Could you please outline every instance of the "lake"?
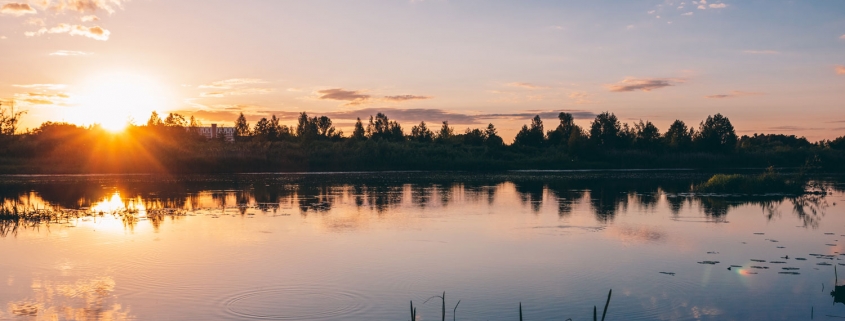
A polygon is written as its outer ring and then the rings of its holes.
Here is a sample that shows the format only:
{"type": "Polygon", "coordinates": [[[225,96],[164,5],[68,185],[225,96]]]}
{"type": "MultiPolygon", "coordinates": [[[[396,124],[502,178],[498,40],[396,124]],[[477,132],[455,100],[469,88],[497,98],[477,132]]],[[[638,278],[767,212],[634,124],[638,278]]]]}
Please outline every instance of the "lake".
{"type": "Polygon", "coordinates": [[[445,292],[446,318],[460,320],[518,320],[521,302],[525,320],[591,320],[595,305],[600,317],[610,289],[613,289],[606,320],[791,320],[845,316],[841,293],[834,296],[835,266],[845,280],[845,178],[828,174],[817,177],[818,189],[828,194],[797,197],[778,195],[690,195],[690,185],[704,181],[712,174],[687,171],[577,171],[573,172],[514,172],[495,174],[409,172],[365,173],[261,174],[202,176],[129,175],[125,176],[0,176],[0,196],[5,208],[64,214],[51,222],[0,220],[0,320],[410,320],[409,304],[412,300],[419,320],[441,320],[442,300],[434,297],[445,292]]]}

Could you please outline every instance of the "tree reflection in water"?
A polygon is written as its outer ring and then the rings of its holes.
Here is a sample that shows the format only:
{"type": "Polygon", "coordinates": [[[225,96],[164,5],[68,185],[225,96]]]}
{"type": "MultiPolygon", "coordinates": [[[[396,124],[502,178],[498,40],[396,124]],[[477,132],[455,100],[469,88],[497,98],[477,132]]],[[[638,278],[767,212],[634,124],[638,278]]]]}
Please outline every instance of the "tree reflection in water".
{"type": "Polygon", "coordinates": [[[255,211],[275,213],[292,209],[304,216],[314,213],[330,213],[340,203],[368,209],[380,216],[394,208],[410,206],[422,209],[439,206],[446,207],[452,202],[466,202],[493,205],[497,197],[507,197],[510,189],[522,204],[537,215],[542,211],[544,202],[555,203],[560,219],[569,216],[583,203],[594,216],[597,223],[611,224],[617,215],[632,205],[643,211],[653,211],[664,202],[676,221],[684,206],[698,207],[707,222],[726,222],[730,212],[739,206],[759,205],[768,221],[782,217],[785,203],[791,205],[790,211],[808,228],[818,228],[827,206],[826,190],[842,192],[835,179],[815,185],[817,193],[798,196],[772,195],[747,196],[735,195],[698,195],[689,192],[695,180],[705,180],[707,175],[687,176],[671,174],[605,173],[549,175],[515,174],[474,175],[455,173],[395,173],[390,175],[372,174],[294,175],[209,176],[161,181],[153,177],[127,179],[123,177],[63,177],[33,178],[0,183],[0,198],[4,213],[37,209],[52,211],[58,215],[38,218],[0,215],[0,236],[14,235],[19,229],[59,222],[59,213],[67,220],[68,210],[84,216],[86,208],[96,208],[112,195],[122,195],[123,205],[110,204],[115,213],[97,213],[97,215],[119,215],[125,229],[132,231],[141,221],[149,221],[156,232],[167,218],[178,220],[188,212],[246,215],[255,211]]]}

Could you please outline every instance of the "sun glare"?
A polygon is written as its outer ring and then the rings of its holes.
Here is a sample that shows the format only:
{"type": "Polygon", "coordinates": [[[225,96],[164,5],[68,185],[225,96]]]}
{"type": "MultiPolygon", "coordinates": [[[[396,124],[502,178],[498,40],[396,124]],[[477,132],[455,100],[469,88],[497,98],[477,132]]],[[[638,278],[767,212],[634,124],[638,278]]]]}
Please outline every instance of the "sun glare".
{"type": "Polygon", "coordinates": [[[69,121],[79,124],[89,125],[98,124],[109,131],[119,131],[123,129],[130,123],[143,123],[153,110],[161,110],[166,109],[165,94],[161,86],[152,79],[135,74],[109,74],[91,78],[82,87],[83,92],[79,96],[75,109],[66,117],[69,121]]]}

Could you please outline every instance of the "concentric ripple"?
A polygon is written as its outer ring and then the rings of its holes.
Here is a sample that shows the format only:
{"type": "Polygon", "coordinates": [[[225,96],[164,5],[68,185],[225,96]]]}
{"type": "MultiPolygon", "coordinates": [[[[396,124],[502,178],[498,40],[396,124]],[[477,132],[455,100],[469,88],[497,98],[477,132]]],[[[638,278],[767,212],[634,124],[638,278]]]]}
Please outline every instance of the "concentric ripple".
{"type": "Polygon", "coordinates": [[[250,319],[273,320],[326,320],[350,316],[363,311],[368,307],[367,302],[370,300],[360,293],[346,290],[311,286],[286,286],[254,290],[238,294],[227,300],[224,304],[226,313],[236,316],[250,319]]]}

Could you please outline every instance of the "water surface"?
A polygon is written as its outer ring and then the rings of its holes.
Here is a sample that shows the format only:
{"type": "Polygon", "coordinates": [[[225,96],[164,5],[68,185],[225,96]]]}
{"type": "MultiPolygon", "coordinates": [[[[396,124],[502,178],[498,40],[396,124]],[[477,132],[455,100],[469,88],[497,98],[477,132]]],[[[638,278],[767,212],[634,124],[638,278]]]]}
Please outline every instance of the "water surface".
{"type": "Polygon", "coordinates": [[[520,301],[526,320],[591,320],[593,306],[603,307],[609,289],[613,289],[608,320],[789,320],[845,316],[845,303],[833,303],[834,267],[845,264],[844,180],[832,175],[820,177],[821,188],[830,195],[796,198],[779,195],[689,195],[689,185],[705,180],[709,173],[677,172],[528,172],[500,174],[423,173],[272,174],[168,177],[140,175],[124,176],[4,176],[0,188],[3,205],[49,211],[76,210],[78,217],[47,223],[4,221],[0,224],[0,320],[409,320],[408,303],[413,299],[420,320],[440,320],[441,299],[425,300],[446,290],[447,319],[458,300],[457,320],[517,320],[520,301]]]}

